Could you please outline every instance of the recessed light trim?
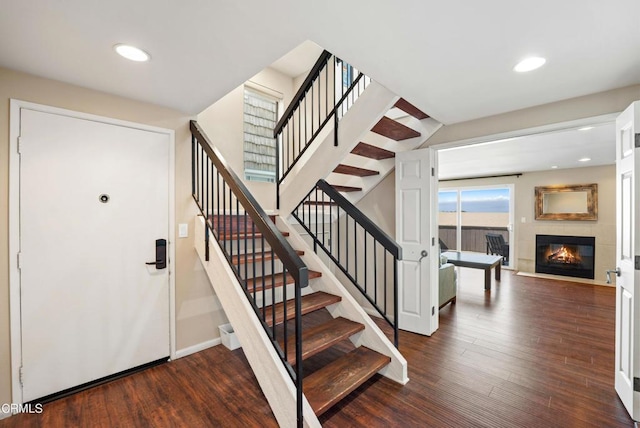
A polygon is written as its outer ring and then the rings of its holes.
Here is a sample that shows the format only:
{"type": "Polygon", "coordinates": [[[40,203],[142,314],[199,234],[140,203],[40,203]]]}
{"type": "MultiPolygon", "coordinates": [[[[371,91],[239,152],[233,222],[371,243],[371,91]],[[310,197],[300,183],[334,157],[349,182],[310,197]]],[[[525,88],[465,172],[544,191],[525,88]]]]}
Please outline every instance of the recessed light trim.
{"type": "Polygon", "coordinates": [[[148,53],[141,49],[131,45],[123,44],[116,44],[113,48],[117,53],[123,57],[132,61],[140,62],[144,62],[149,61],[151,57],[148,53]]]}
{"type": "Polygon", "coordinates": [[[552,167],[551,165],[551,169],[558,169],[558,166],[557,165],[553,165],[552,167]]]}
{"type": "Polygon", "coordinates": [[[591,161],[591,158],[588,157],[584,157],[578,160],[580,162],[587,162],[591,161]]]}
{"type": "Polygon", "coordinates": [[[514,71],[519,72],[526,72],[534,70],[539,68],[546,63],[546,59],[541,57],[529,57],[519,62],[513,69],[514,71]]]}

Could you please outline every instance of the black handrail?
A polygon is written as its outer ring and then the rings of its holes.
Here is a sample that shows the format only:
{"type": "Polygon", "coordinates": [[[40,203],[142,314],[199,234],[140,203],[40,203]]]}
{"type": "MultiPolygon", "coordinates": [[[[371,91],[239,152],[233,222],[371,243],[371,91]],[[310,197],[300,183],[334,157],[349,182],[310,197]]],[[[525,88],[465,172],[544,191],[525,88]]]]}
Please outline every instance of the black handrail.
{"type": "Polygon", "coordinates": [[[279,204],[280,185],[294,166],[331,120],[334,122],[334,144],[338,146],[338,126],[339,120],[349,109],[370,83],[370,79],[360,72],[325,50],[320,56],[274,129],[274,136],[276,140],[276,174],[277,208],[279,204]],[[335,71],[340,65],[340,73],[335,71]]]}
{"type": "Polygon", "coordinates": [[[298,254],[278,230],[275,225],[211,142],[196,121],[191,121],[190,126],[192,134],[192,195],[206,223],[205,236],[205,258],[209,261],[209,236],[214,236],[280,358],[296,386],[296,406],[298,426],[303,426],[303,388],[301,289],[308,285],[308,269],[298,254]],[[270,302],[266,293],[268,277],[273,285],[281,274],[283,285],[283,301],[287,301],[287,274],[295,280],[295,316],[294,327],[296,362],[295,368],[287,361],[288,332],[286,306],[284,317],[285,321],[281,326],[284,343],[282,348],[278,342],[278,330],[275,317],[276,293],[272,291],[270,302]],[[283,272],[275,273],[280,266],[283,272]],[[270,246],[265,250],[265,242],[270,246]]]}
{"type": "Polygon", "coordinates": [[[398,347],[398,262],[402,257],[402,248],[370,219],[322,178],[294,210],[292,215],[309,234],[314,243],[314,252],[319,246],[390,325],[394,331],[394,345],[398,347]],[[393,274],[393,294],[391,298],[393,307],[393,314],[389,315],[388,292],[388,277],[393,274]],[[324,222],[328,211],[330,217],[335,206],[337,222],[330,221],[327,229],[324,222]],[[362,258],[363,269],[359,269],[358,247],[365,253],[362,258]],[[378,261],[381,257],[384,263],[379,271],[378,261]],[[311,224],[315,215],[315,230],[311,224]],[[373,288],[369,287],[371,278],[373,278],[373,288]],[[391,263],[393,272],[389,272],[388,267],[391,263]],[[371,240],[372,246],[368,252],[368,244],[371,240]],[[378,287],[381,281],[382,289],[378,287]],[[313,213],[311,208],[315,205],[313,213]]]}

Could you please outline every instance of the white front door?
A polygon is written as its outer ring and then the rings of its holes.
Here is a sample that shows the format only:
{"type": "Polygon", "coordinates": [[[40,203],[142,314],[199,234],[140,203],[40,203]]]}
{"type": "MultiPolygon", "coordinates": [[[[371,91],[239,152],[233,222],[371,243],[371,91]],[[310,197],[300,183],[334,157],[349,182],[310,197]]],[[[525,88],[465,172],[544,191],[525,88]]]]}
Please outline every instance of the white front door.
{"type": "Polygon", "coordinates": [[[640,421],[640,309],[638,305],[640,301],[640,256],[640,244],[640,212],[636,210],[636,204],[640,202],[640,177],[635,173],[640,167],[640,102],[635,102],[618,117],[616,123],[616,138],[617,228],[616,255],[618,274],[616,278],[616,328],[615,351],[615,388],[631,417],[640,421]]]}
{"type": "Polygon", "coordinates": [[[156,261],[156,239],[169,239],[169,162],[170,136],[166,134],[23,108],[20,112],[20,299],[23,402],[33,400],[170,356],[169,317],[169,268],[159,269],[146,263],[156,261]]]}
{"type": "Polygon", "coordinates": [[[438,267],[439,253],[437,244],[437,181],[437,153],[430,148],[396,153],[396,239],[403,252],[398,271],[399,314],[399,328],[416,333],[430,335],[438,329],[438,267]]]}

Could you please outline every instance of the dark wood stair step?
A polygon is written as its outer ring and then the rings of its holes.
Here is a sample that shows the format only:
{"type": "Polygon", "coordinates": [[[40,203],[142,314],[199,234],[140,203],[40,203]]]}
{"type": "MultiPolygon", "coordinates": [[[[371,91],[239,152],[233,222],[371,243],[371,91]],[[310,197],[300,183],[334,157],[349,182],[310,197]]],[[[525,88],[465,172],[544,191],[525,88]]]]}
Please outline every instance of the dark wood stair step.
{"type": "Polygon", "coordinates": [[[392,139],[396,141],[400,141],[411,138],[417,137],[421,135],[420,133],[384,115],[383,118],[370,130],[378,134],[392,139]]]}
{"type": "Polygon", "coordinates": [[[362,191],[362,188],[358,187],[349,186],[339,185],[331,185],[333,188],[340,192],[351,192],[362,191]]]}
{"type": "MultiPolygon", "coordinates": [[[[234,231],[239,230],[246,231],[244,230],[253,231],[253,220],[247,214],[246,219],[244,214],[237,215],[233,214],[222,215],[220,214],[207,216],[212,223],[214,229],[218,229],[222,230],[226,226],[227,230],[233,226],[234,231]],[[246,229],[245,226],[245,219],[246,221],[246,229]]],[[[275,223],[276,219],[276,215],[269,215],[270,220],[275,223]]]]}
{"type": "MultiPolygon", "coordinates": [[[[347,318],[338,317],[327,322],[304,330],[302,337],[302,359],[304,360],[359,332],[366,328],[363,324],[346,319],[347,318]]],[[[292,364],[296,364],[295,335],[291,335],[287,341],[287,359],[292,364]]],[[[284,341],[280,341],[281,346],[284,350],[284,341]]]]}
{"type": "MultiPolygon", "coordinates": [[[[260,239],[264,235],[260,232],[251,233],[251,231],[247,232],[244,231],[236,232],[234,228],[233,233],[228,229],[226,231],[226,234],[224,230],[219,231],[222,233],[216,233],[219,239],[223,241],[232,240],[239,240],[243,241],[245,240],[250,241],[255,238],[256,239],[260,239]]],[[[286,237],[290,235],[289,232],[279,232],[286,237]]]]}
{"type": "Polygon", "coordinates": [[[401,98],[395,103],[394,107],[395,107],[420,120],[428,118],[430,116],[423,112],[419,109],[402,98],[401,98]]]}
{"type": "MultiPolygon", "coordinates": [[[[259,262],[272,260],[274,258],[278,259],[277,255],[269,251],[265,251],[264,253],[260,252],[255,254],[255,258],[252,254],[246,254],[236,255],[232,257],[232,263],[236,265],[238,264],[253,263],[259,263],[259,262]]],[[[304,255],[304,251],[300,250],[296,250],[296,253],[301,256],[304,255]]]]}
{"type": "Polygon", "coordinates": [[[362,142],[360,142],[350,153],[373,159],[380,160],[387,159],[395,157],[395,153],[391,151],[372,145],[362,142]]]}
{"type": "Polygon", "coordinates": [[[342,174],[351,175],[362,177],[366,176],[379,175],[379,171],[377,171],[361,168],[343,164],[339,164],[334,170],[333,172],[342,174]]]}
{"type": "MultiPolygon", "coordinates": [[[[301,305],[302,315],[321,309],[341,301],[342,297],[323,292],[317,292],[302,296],[301,305]]],[[[286,310],[287,320],[293,319],[295,316],[295,301],[292,299],[286,302],[282,302],[275,305],[275,323],[279,324],[285,321],[284,316],[284,309],[286,304],[286,310]]],[[[265,322],[271,327],[273,323],[273,307],[270,306],[265,309],[265,322]]]]}
{"type": "Polygon", "coordinates": [[[333,201],[319,201],[309,200],[311,201],[305,201],[304,204],[305,205],[328,206],[333,206],[337,205],[337,203],[333,201]]]}
{"type": "Polygon", "coordinates": [[[313,410],[319,416],[365,382],[391,361],[389,357],[362,346],[361,346],[343,356],[305,378],[303,384],[303,391],[313,410]]]}
{"type": "MultiPolygon", "coordinates": [[[[268,274],[264,275],[264,281],[262,276],[247,279],[247,288],[250,292],[257,291],[262,291],[263,289],[270,289],[283,286],[285,283],[285,277],[284,273],[277,273],[272,275],[268,274]]],[[[322,273],[317,271],[309,270],[308,273],[308,278],[311,279],[317,278],[322,276],[322,273]]],[[[288,274],[286,276],[286,284],[293,284],[295,281],[292,275],[288,274]]]]}

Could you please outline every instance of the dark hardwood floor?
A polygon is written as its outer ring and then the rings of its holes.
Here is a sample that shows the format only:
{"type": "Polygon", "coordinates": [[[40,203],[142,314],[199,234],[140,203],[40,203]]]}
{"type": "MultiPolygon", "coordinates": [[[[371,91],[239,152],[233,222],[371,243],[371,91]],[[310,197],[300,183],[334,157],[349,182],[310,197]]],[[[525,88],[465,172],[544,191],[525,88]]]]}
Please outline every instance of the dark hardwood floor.
{"type": "MultiPolygon", "coordinates": [[[[409,384],[402,386],[377,375],[339,404],[322,415],[321,421],[325,427],[367,426],[374,427],[632,427],[633,423],[616,395],[613,385],[615,289],[519,276],[503,270],[502,281],[485,293],[483,289],[483,271],[461,268],[457,303],[440,309],[440,329],[430,338],[401,331],[400,350],[409,362],[409,384]]],[[[218,345],[213,348],[47,404],[41,415],[19,415],[0,421],[0,427],[79,426],[278,426],[240,349],[232,352],[218,345]]],[[[352,348],[347,344],[340,349],[326,351],[311,358],[304,367],[309,372],[352,348]]]]}

